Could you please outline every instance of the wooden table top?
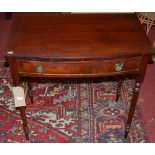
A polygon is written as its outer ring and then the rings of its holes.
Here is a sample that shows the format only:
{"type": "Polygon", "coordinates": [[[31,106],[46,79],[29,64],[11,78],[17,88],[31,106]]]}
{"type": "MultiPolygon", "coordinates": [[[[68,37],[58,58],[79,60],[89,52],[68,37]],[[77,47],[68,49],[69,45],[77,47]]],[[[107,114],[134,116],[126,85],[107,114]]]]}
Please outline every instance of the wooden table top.
{"type": "Polygon", "coordinates": [[[152,46],[145,33],[137,17],[134,13],[116,14],[112,13],[106,14],[71,14],[37,13],[16,13],[14,19],[12,29],[8,43],[5,55],[7,57],[11,57],[22,58],[26,59],[29,58],[34,59],[38,58],[43,59],[73,59],[79,60],[90,59],[105,59],[111,57],[115,57],[134,56],[138,55],[149,54],[153,52],[152,46]],[[13,54],[7,54],[8,51],[13,51],[13,54]]]}

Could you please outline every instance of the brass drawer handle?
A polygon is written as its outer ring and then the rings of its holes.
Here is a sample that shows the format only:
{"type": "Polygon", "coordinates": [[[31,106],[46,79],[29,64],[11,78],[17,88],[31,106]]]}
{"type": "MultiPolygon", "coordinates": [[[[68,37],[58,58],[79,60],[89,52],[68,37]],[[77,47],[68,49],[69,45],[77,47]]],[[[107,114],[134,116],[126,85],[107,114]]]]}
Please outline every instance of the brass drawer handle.
{"type": "Polygon", "coordinates": [[[122,70],[123,69],[123,65],[125,64],[121,63],[118,63],[116,64],[115,65],[115,71],[118,72],[122,70]]]}
{"type": "Polygon", "coordinates": [[[44,70],[43,66],[41,65],[40,65],[36,67],[36,72],[38,73],[42,73],[44,70]]]}

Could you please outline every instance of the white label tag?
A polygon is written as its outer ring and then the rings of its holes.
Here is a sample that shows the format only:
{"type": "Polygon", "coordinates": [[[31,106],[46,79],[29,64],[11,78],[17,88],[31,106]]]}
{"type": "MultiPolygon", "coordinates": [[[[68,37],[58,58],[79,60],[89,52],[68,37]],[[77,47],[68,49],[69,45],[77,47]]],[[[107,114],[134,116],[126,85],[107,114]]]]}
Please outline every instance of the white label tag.
{"type": "Polygon", "coordinates": [[[15,106],[16,107],[26,106],[25,97],[24,93],[24,89],[21,87],[13,87],[13,90],[12,88],[14,98],[15,106]]]}
{"type": "Polygon", "coordinates": [[[17,97],[18,102],[19,101],[24,100],[23,97],[17,97]]]}

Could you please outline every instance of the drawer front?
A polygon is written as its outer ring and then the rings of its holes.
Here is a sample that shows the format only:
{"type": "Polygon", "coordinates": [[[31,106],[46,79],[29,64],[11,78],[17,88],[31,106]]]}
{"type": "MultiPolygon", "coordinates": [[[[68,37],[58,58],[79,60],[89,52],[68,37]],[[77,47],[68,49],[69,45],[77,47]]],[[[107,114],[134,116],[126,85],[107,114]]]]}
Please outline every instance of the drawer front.
{"type": "Polygon", "coordinates": [[[131,72],[138,72],[141,58],[139,57],[133,58],[124,59],[116,60],[94,61],[82,61],[72,62],[68,61],[62,62],[54,62],[34,61],[22,60],[18,60],[18,71],[20,74],[24,74],[28,75],[28,74],[32,75],[32,74],[40,76],[64,76],[93,76],[108,75],[121,74],[131,72]]]}

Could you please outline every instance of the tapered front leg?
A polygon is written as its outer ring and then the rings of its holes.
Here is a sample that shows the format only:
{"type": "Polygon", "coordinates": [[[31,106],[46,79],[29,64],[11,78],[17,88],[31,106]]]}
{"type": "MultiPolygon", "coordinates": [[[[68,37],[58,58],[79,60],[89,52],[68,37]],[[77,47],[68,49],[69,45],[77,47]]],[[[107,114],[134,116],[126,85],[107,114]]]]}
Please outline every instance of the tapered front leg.
{"type": "Polygon", "coordinates": [[[137,81],[136,81],[134,86],[132,99],[130,107],[127,121],[125,129],[125,133],[124,137],[127,138],[129,132],[131,127],[131,124],[135,110],[135,109],[137,102],[139,94],[141,83],[137,81]]]}
{"type": "Polygon", "coordinates": [[[120,79],[119,78],[118,83],[116,95],[116,100],[114,101],[118,102],[119,97],[121,93],[121,89],[123,81],[124,80],[120,79]]]}
{"type": "MultiPolygon", "coordinates": [[[[20,86],[21,84],[21,83],[20,76],[19,78],[17,67],[18,69],[17,64],[17,63],[15,59],[10,59],[9,62],[10,69],[13,81],[13,85],[16,86],[20,86]]],[[[28,125],[25,111],[26,107],[25,106],[23,107],[18,107],[17,109],[19,110],[21,117],[23,125],[23,127],[26,139],[29,140],[29,138],[28,125]]]]}
{"type": "Polygon", "coordinates": [[[26,138],[29,142],[29,133],[27,120],[25,111],[26,107],[18,107],[18,109],[20,113],[23,124],[23,128],[25,135],[26,138]]]}

